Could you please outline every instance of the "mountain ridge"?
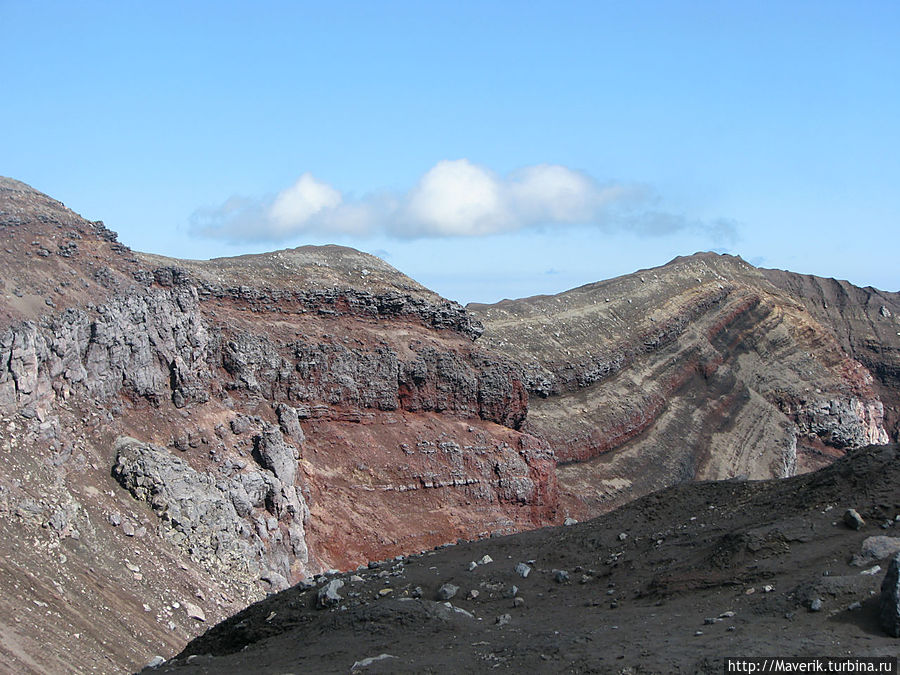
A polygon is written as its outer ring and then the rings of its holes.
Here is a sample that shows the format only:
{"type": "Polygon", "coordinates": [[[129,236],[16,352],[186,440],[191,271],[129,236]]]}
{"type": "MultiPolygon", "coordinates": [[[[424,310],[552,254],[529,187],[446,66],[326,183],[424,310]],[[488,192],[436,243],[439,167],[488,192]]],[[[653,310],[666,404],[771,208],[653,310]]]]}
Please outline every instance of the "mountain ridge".
{"type": "Polygon", "coordinates": [[[513,533],[604,513],[658,489],[695,479],[786,476],[826,466],[855,447],[897,438],[897,295],[754,268],[735,257],[704,253],[560,294],[463,307],[430,291],[377,258],[342,247],[307,247],[204,262],[133,252],[99,221],[87,222],[51,198],[15,181],[0,178],[0,257],[5,265],[0,310],[0,531],[6,543],[0,578],[0,613],[19,620],[0,624],[0,665],[11,670],[117,672],[145,664],[154,653],[171,654],[210,623],[311,575],[431,549],[451,542],[513,533]]]}

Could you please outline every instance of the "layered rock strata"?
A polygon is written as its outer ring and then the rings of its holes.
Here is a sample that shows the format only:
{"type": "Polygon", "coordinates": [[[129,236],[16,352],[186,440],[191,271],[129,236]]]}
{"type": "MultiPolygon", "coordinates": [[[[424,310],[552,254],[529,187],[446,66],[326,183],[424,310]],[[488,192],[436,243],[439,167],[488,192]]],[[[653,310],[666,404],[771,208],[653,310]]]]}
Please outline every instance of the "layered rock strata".
{"type": "Polygon", "coordinates": [[[436,295],[374,257],[338,247],[308,247],[266,255],[203,262],[174,260],[132,252],[101,224],[85,221],[55,201],[18,182],[0,181],[0,253],[5,265],[0,312],[0,498],[0,529],[8,545],[0,598],[0,614],[19,617],[23,625],[3,624],[0,664],[10,671],[131,670],[248,602],[322,570],[420,550],[453,541],[554,523],[558,503],[554,455],[547,444],[520,430],[527,412],[527,394],[516,364],[473,345],[482,328],[463,308],[436,295]],[[58,614],[55,624],[19,614],[34,600],[58,614]],[[66,652],[42,649],[44,644],[67,645],[66,652]],[[58,579],[51,590],[37,579],[58,579]]]}
{"type": "Polygon", "coordinates": [[[846,284],[757,269],[735,257],[699,253],[658,268],[548,296],[468,307],[485,324],[484,344],[501,353],[522,360],[531,402],[525,429],[549,441],[562,463],[559,473],[568,511],[580,517],[598,513],[656,489],[687,479],[787,476],[826,464],[849,448],[888,441],[895,429],[895,351],[900,342],[896,314],[897,294],[855,289],[846,284]],[[815,289],[825,289],[846,299],[829,307],[815,289]]]}

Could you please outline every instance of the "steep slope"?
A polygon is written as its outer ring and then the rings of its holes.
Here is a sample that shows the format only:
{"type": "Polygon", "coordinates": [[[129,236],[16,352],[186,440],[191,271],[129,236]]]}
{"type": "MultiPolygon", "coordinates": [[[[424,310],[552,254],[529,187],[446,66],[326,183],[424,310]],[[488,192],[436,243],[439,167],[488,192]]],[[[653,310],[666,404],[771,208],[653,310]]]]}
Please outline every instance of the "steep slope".
{"type": "Polygon", "coordinates": [[[827,327],[844,350],[868,369],[875,377],[874,386],[885,407],[885,425],[891,438],[900,438],[900,338],[900,319],[900,293],[885,292],[870,287],[860,288],[847,282],[776,270],[761,270],[768,281],[801,301],[809,313],[822,325],[827,327]]]}
{"type": "Polygon", "coordinates": [[[849,447],[887,442],[896,412],[889,408],[886,428],[884,404],[895,406],[898,338],[897,294],[868,292],[835,282],[846,297],[826,311],[810,287],[821,288],[827,282],[804,281],[799,276],[758,270],[736,257],[707,253],[673,260],[669,265],[551,295],[467,308],[486,325],[482,344],[523,362],[530,401],[527,429],[548,441],[564,465],[558,469],[567,511],[576,517],[600,513],[651,491],[684,480],[746,476],[752,478],[787,476],[827,464],[849,447]],[[865,320],[846,320],[856,312],[864,313],[865,320]]]}
{"type": "Polygon", "coordinates": [[[463,308],[432,293],[372,256],[339,247],[308,248],[198,263],[133,253],[98,223],[89,223],[50,198],[16,181],[0,178],[0,259],[6,272],[0,312],[0,528],[3,536],[0,591],[0,669],[18,672],[120,672],[143,664],[156,652],[168,653],[204,626],[311,573],[469,538],[545,525],[556,519],[555,459],[545,443],[521,431],[528,399],[516,365],[473,345],[482,328],[463,308]]]}
{"type": "Polygon", "coordinates": [[[891,554],[898,546],[900,455],[896,446],[859,449],[818,472],[783,480],[688,483],[657,492],[589,522],[469,543],[374,565],[351,574],[325,576],[257,603],[192,642],[177,658],[151,673],[348,673],[548,672],[557,673],[723,673],[724,657],[827,656],[897,657],[897,638],[887,636],[879,623],[879,592],[891,554]],[[858,531],[846,526],[842,514],[853,506],[867,522],[858,531]],[[445,605],[439,592],[447,583],[459,588],[445,605]],[[330,586],[337,596],[325,597],[330,586]]]}

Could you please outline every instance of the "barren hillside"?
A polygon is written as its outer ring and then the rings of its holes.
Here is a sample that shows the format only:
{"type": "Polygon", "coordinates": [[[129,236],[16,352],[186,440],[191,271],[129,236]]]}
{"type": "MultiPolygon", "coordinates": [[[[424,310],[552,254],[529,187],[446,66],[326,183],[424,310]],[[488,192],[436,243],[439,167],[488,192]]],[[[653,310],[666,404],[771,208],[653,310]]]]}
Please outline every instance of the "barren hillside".
{"type": "Polygon", "coordinates": [[[577,517],[600,513],[656,489],[689,479],[760,478],[787,476],[826,465],[851,447],[897,439],[898,350],[900,346],[900,295],[817,278],[755,268],[737,257],[705,253],[673,260],[668,265],[577,288],[562,294],[467,307],[486,327],[481,343],[523,364],[530,400],[527,430],[549,441],[562,465],[559,472],[565,511],[577,517]]]}
{"type": "Polygon", "coordinates": [[[311,672],[338,673],[723,673],[724,657],[818,656],[897,657],[897,638],[886,634],[880,619],[880,591],[891,559],[898,549],[900,457],[896,446],[860,449],[818,472],[783,480],[688,483],[654,493],[592,521],[470,543],[375,564],[347,574],[323,576],[252,606],[192,642],[176,659],[152,672],[175,673],[311,672]],[[857,531],[844,522],[844,512],[853,507],[866,522],[857,531]]]}
{"type": "Polygon", "coordinates": [[[0,526],[3,532],[0,668],[21,672],[120,672],[143,664],[156,652],[168,653],[211,622],[313,573],[494,532],[511,532],[555,522],[557,506],[554,458],[546,443],[520,431],[528,400],[516,364],[473,345],[482,328],[459,305],[446,301],[372,256],[339,247],[311,248],[203,262],[168,259],[131,252],[100,224],[87,222],[57,202],[17,181],[0,181],[0,229],[3,284],[0,385],[0,456],[0,526]]]}
{"type": "MultiPolygon", "coordinates": [[[[324,572],[431,550],[436,546],[530,530],[600,513],[664,487],[695,479],[780,477],[825,466],[854,448],[897,438],[899,296],[836,282],[753,268],[737,258],[702,253],[664,266],[560,294],[465,308],[433,293],[373,256],[339,246],[313,247],[206,261],[179,260],[133,252],[100,222],[88,222],[46,195],[12,179],[0,178],[0,571],[0,671],[125,673],[160,655],[171,656],[208,626],[277,591],[324,572]]],[[[400,625],[422,620],[399,613],[400,625]]]]}

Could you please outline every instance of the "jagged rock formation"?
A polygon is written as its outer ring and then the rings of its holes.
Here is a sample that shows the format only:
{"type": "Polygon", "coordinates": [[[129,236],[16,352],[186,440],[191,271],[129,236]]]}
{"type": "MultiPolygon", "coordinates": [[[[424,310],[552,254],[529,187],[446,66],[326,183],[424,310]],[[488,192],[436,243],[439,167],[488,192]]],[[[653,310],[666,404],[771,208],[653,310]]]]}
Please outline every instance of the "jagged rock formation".
{"type": "Polygon", "coordinates": [[[884,423],[890,437],[896,440],[900,435],[900,333],[899,313],[900,309],[900,295],[871,288],[859,288],[845,281],[796,274],[779,270],[760,270],[767,280],[802,303],[813,319],[829,330],[843,350],[867,368],[874,377],[873,385],[885,408],[884,423]]]}
{"type": "Polygon", "coordinates": [[[824,465],[849,448],[896,439],[900,296],[832,281],[754,268],[737,257],[699,253],[658,268],[548,296],[467,307],[485,324],[484,344],[523,363],[530,400],[526,429],[548,441],[562,462],[559,473],[568,511],[579,517],[600,513],[648,492],[687,479],[787,476],[824,465]]]}
{"type": "Polygon", "coordinates": [[[557,503],[554,456],[547,444],[519,430],[527,412],[527,395],[516,364],[473,345],[482,328],[462,307],[437,296],[376,258],[340,247],[308,247],[266,255],[201,262],[174,260],[132,252],[100,223],[90,223],[22,183],[0,178],[0,255],[4,263],[0,325],[0,451],[2,458],[0,528],[15,555],[5,556],[0,611],[24,623],[1,625],[0,669],[110,671],[138,666],[236,608],[315,572],[497,532],[510,532],[555,522],[557,503]],[[33,599],[60,615],[53,624],[20,613],[33,599]],[[107,590],[91,586],[103,574],[113,580],[107,590]],[[50,593],[37,579],[59,579],[50,593]],[[64,651],[40,646],[65,645],[64,651]]]}
{"type": "Polygon", "coordinates": [[[117,441],[113,475],[135,498],[148,504],[161,521],[159,532],[162,537],[180,547],[193,560],[211,572],[225,585],[252,585],[262,579],[278,590],[286,588],[289,580],[309,561],[304,526],[310,514],[302,494],[294,485],[295,458],[277,429],[269,428],[256,438],[263,460],[275,458],[279,471],[272,470],[272,461],[262,461],[264,469],[238,472],[227,480],[217,480],[214,474],[197,472],[183,459],[160,447],[146,444],[124,436],[117,441]]]}

